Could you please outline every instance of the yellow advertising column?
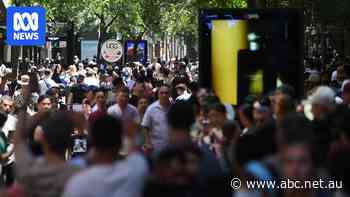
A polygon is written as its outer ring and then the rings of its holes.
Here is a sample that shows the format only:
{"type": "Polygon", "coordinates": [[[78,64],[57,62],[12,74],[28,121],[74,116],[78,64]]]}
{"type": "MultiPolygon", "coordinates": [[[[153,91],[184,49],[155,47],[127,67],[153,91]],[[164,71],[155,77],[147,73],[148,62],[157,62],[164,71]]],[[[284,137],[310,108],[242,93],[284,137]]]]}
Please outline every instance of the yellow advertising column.
{"type": "Polygon", "coordinates": [[[217,95],[223,103],[229,103],[235,105],[237,104],[238,74],[238,54],[239,50],[243,49],[247,49],[248,45],[247,34],[247,22],[242,20],[213,20],[212,23],[211,41],[212,61],[212,82],[214,90],[217,95]]]}

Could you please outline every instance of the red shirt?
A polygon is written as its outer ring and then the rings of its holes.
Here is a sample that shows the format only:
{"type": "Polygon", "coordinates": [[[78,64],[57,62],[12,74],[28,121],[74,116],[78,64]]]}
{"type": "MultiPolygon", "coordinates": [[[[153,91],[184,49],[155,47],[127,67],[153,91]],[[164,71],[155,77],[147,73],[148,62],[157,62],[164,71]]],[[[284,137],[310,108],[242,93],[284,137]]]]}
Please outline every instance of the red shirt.
{"type": "Polygon", "coordinates": [[[95,122],[98,118],[103,116],[107,114],[107,110],[102,110],[98,109],[98,110],[90,114],[88,120],[90,123],[90,124],[95,122]]]}

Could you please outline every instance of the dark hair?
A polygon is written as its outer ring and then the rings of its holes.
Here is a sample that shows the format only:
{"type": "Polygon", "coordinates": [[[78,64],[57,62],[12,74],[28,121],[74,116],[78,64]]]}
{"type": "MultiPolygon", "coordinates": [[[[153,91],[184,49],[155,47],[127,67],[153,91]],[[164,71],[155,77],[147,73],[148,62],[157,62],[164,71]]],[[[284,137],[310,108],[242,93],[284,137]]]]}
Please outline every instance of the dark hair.
{"type": "Polygon", "coordinates": [[[0,112],[0,127],[3,127],[5,123],[7,120],[7,114],[2,112],[0,112]]]}
{"type": "Polygon", "coordinates": [[[106,88],[100,87],[101,88],[97,88],[94,90],[94,94],[96,94],[98,92],[103,92],[103,94],[106,94],[108,90],[106,88]]]}
{"type": "Polygon", "coordinates": [[[343,136],[350,140],[350,123],[349,125],[350,119],[350,110],[347,106],[343,105],[338,105],[340,106],[337,106],[334,112],[333,112],[329,115],[329,119],[330,119],[328,123],[329,124],[333,135],[337,137],[343,136]]]}
{"type": "Polygon", "coordinates": [[[229,139],[233,138],[238,132],[239,134],[239,127],[237,123],[235,121],[231,120],[227,120],[226,122],[225,120],[224,126],[223,124],[222,131],[224,136],[229,139]]]}
{"type": "Polygon", "coordinates": [[[192,125],[195,121],[195,116],[193,107],[189,102],[183,101],[179,101],[172,105],[169,110],[167,114],[167,120],[169,124],[172,128],[184,130],[189,130],[192,125]]]}
{"type": "Polygon", "coordinates": [[[286,95],[282,95],[282,102],[283,110],[288,113],[290,112],[294,112],[295,110],[295,103],[293,99],[290,95],[284,94],[286,95]]]}
{"type": "Polygon", "coordinates": [[[198,83],[194,81],[192,82],[190,82],[188,86],[188,87],[191,91],[193,93],[198,91],[199,89],[200,88],[198,83]]]}
{"type": "Polygon", "coordinates": [[[268,96],[263,96],[262,99],[261,97],[259,101],[260,105],[265,106],[271,107],[269,106],[271,106],[271,102],[268,96]]]}
{"type": "Polygon", "coordinates": [[[126,86],[123,87],[117,90],[119,91],[116,93],[120,94],[118,93],[124,93],[128,95],[130,94],[130,89],[129,91],[128,87],[124,87],[126,86]]]}
{"type": "Polygon", "coordinates": [[[246,118],[251,122],[255,121],[254,120],[253,115],[253,106],[249,104],[243,104],[243,105],[239,107],[239,111],[242,112],[245,117],[246,118]]]}
{"type": "Polygon", "coordinates": [[[171,86],[169,86],[169,85],[165,83],[161,83],[159,87],[159,88],[164,87],[169,88],[167,89],[171,90],[171,86]]]}
{"type": "Polygon", "coordinates": [[[225,106],[221,103],[214,103],[208,106],[208,111],[213,110],[221,113],[226,114],[226,110],[225,106]]]}
{"type": "Polygon", "coordinates": [[[92,85],[91,85],[87,87],[87,92],[91,92],[90,91],[94,93],[95,93],[98,88],[99,90],[99,87],[92,85]]]}
{"type": "Polygon", "coordinates": [[[118,78],[113,79],[112,83],[114,87],[120,84],[123,84],[123,79],[120,77],[116,77],[118,78]]]}
{"type": "Polygon", "coordinates": [[[187,154],[189,153],[193,153],[195,155],[199,157],[201,156],[201,152],[199,148],[199,147],[192,143],[187,142],[183,142],[178,144],[169,146],[160,151],[159,155],[155,160],[155,166],[158,167],[162,166],[163,167],[169,167],[170,164],[171,166],[171,161],[175,159],[176,159],[184,163],[188,162],[187,154]]]}
{"type": "Polygon", "coordinates": [[[288,95],[292,98],[296,97],[295,96],[295,90],[293,86],[286,84],[284,84],[280,86],[275,90],[278,91],[279,91],[283,93],[284,94],[288,95]]]}
{"type": "Polygon", "coordinates": [[[34,135],[36,127],[40,125],[43,122],[49,119],[52,112],[50,111],[47,111],[43,112],[39,112],[30,117],[30,126],[27,130],[27,131],[26,135],[28,136],[30,148],[31,152],[36,156],[42,156],[43,154],[42,145],[38,142],[34,140],[34,135]]]}
{"type": "Polygon", "coordinates": [[[104,115],[99,117],[93,122],[90,125],[89,139],[91,140],[91,144],[94,146],[99,149],[107,150],[113,148],[117,148],[118,150],[121,146],[122,138],[122,129],[123,129],[121,120],[118,119],[109,115],[104,115]]]}
{"type": "Polygon", "coordinates": [[[35,73],[28,73],[28,74],[30,77],[29,85],[31,86],[31,90],[32,94],[34,92],[38,92],[36,93],[40,92],[38,80],[38,75],[35,73]]]}
{"type": "Polygon", "coordinates": [[[41,125],[44,132],[45,139],[46,139],[49,145],[49,147],[52,151],[61,156],[64,156],[66,150],[71,144],[71,134],[74,128],[74,124],[72,118],[70,117],[68,113],[62,112],[51,112],[49,118],[43,121],[41,125]]]}
{"type": "Polygon", "coordinates": [[[150,99],[144,96],[140,97],[138,97],[137,100],[137,105],[138,103],[141,99],[143,99],[147,100],[148,104],[150,103],[150,99]]]}
{"type": "Polygon", "coordinates": [[[59,64],[57,64],[56,66],[55,64],[54,70],[54,74],[60,74],[62,72],[63,68],[61,65],[61,70],[59,73],[58,70],[59,64]]]}
{"type": "Polygon", "coordinates": [[[341,180],[342,182],[343,187],[345,196],[348,196],[350,193],[350,177],[348,171],[349,173],[350,167],[350,160],[349,153],[350,155],[350,150],[349,146],[337,144],[337,146],[334,146],[330,152],[327,161],[327,169],[328,169],[331,176],[336,180],[341,180]]]}
{"type": "Polygon", "coordinates": [[[312,123],[304,116],[295,112],[286,115],[282,122],[277,125],[279,130],[278,134],[280,135],[280,140],[282,140],[282,143],[288,144],[307,143],[312,142],[314,133],[312,123]]]}
{"type": "Polygon", "coordinates": [[[51,103],[52,102],[52,98],[48,95],[43,95],[39,96],[39,97],[37,101],[37,103],[41,103],[42,101],[46,99],[50,99],[51,103]]]}
{"type": "Polygon", "coordinates": [[[277,145],[275,135],[276,137],[276,130],[274,124],[267,124],[260,127],[254,128],[251,134],[243,135],[245,136],[240,137],[236,144],[234,151],[236,159],[239,164],[244,164],[249,161],[254,160],[260,160],[267,157],[271,155],[275,155],[277,151],[277,145]],[[250,147],[254,147],[253,149],[250,147]]]}

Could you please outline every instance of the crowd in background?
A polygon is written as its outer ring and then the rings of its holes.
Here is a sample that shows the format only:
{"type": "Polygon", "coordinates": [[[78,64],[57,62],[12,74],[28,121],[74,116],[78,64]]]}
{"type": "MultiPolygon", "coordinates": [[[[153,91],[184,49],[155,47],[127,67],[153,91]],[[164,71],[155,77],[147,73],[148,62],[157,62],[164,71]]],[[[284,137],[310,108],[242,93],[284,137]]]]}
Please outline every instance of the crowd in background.
{"type": "Polygon", "coordinates": [[[326,63],[313,59],[305,61],[305,95],[303,99],[298,98],[292,86],[284,84],[264,95],[249,95],[238,107],[223,103],[212,91],[198,85],[197,64],[174,58],[167,63],[155,60],[145,66],[136,62],[121,66],[114,66],[81,61],[76,56],[75,63],[66,67],[53,63],[30,65],[19,73],[18,80],[9,80],[10,70],[3,66],[0,70],[1,81],[0,124],[0,158],[2,195],[7,196],[63,196],[67,197],[110,196],[253,196],[349,196],[350,144],[350,84],[348,72],[349,59],[337,57],[326,63]],[[302,181],[311,180],[339,181],[338,187],[326,189],[247,189],[244,180],[283,180],[287,179],[302,181]],[[233,177],[242,180],[242,188],[235,190],[229,185],[233,177]]]}

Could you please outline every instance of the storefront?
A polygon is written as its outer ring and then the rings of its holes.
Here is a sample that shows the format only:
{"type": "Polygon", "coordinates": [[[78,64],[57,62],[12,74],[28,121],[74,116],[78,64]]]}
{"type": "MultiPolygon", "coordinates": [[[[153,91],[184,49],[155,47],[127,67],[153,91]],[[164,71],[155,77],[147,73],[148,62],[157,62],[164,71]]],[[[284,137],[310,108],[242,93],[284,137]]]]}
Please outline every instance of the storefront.
{"type": "Polygon", "coordinates": [[[6,9],[9,5],[10,7],[11,1],[9,0],[0,0],[0,64],[12,62],[11,61],[11,47],[7,45],[6,44],[6,9]]]}

